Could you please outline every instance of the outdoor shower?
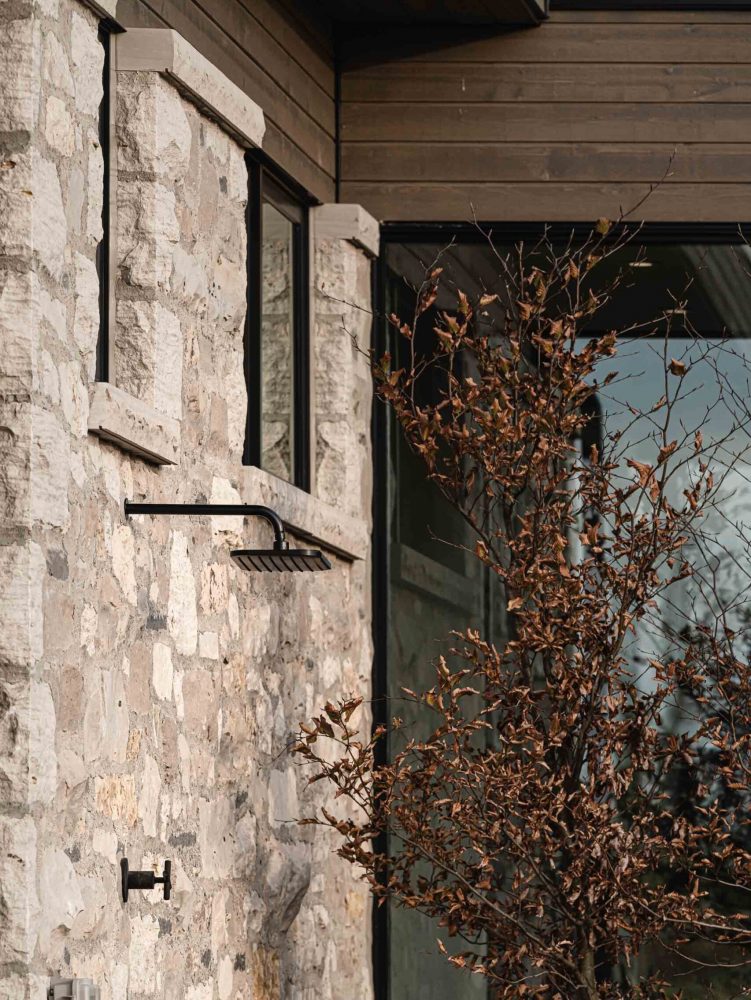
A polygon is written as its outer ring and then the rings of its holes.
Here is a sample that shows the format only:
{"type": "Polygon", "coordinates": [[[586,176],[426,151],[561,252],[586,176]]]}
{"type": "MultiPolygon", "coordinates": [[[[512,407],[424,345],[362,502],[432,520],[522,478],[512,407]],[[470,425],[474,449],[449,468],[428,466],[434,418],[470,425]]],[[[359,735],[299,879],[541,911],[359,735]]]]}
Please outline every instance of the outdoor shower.
{"type": "Polygon", "coordinates": [[[284,523],[276,512],[266,506],[243,504],[181,504],[135,503],[125,499],[124,510],[126,517],[138,514],[180,516],[194,515],[215,516],[255,516],[263,518],[271,524],[274,532],[274,547],[268,550],[240,549],[231,551],[231,559],[245,571],[276,572],[329,570],[332,566],[325,555],[318,549],[290,549],[285,537],[284,523]]]}

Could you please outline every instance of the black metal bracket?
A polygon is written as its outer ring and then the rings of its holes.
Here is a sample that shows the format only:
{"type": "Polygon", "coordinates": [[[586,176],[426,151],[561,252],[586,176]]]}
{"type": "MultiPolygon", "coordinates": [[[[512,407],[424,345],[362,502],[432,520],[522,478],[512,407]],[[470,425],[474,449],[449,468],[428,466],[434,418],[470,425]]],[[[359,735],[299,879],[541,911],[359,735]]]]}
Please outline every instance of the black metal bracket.
{"type": "Polygon", "coordinates": [[[124,902],[128,902],[129,890],[152,890],[159,884],[163,885],[163,897],[166,901],[170,900],[172,884],[171,879],[171,860],[164,861],[164,868],[162,876],[158,876],[154,871],[129,871],[128,858],[122,858],[121,863],[122,896],[124,902]]]}
{"type": "Polygon", "coordinates": [[[270,523],[274,532],[274,548],[278,551],[288,550],[283,521],[273,509],[261,505],[239,504],[173,504],[151,503],[135,503],[125,498],[124,511],[126,517],[139,514],[181,516],[195,515],[214,516],[258,516],[270,523]]]}

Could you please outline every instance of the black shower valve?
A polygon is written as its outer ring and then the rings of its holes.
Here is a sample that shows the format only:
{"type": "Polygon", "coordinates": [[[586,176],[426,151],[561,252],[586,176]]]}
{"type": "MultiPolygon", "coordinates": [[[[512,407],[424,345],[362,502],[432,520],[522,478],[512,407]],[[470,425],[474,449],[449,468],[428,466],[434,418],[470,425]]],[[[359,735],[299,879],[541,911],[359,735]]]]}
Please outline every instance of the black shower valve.
{"type": "Polygon", "coordinates": [[[121,860],[122,888],[123,901],[127,903],[130,890],[152,890],[158,885],[163,885],[163,900],[170,900],[172,887],[171,878],[171,860],[164,861],[164,869],[162,875],[158,876],[153,870],[137,871],[130,871],[127,857],[121,860]]]}

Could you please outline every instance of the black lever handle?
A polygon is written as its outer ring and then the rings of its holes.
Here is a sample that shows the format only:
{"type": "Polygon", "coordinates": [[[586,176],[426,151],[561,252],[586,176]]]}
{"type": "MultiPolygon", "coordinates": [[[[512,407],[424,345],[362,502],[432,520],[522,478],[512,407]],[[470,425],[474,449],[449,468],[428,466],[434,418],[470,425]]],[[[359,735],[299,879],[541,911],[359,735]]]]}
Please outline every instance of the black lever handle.
{"type": "Polygon", "coordinates": [[[128,901],[129,890],[152,890],[159,884],[163,885],[163,897],[166,901],[170,900],[172,887],[171,878],[171,860],[165,860],[163,873],[160,877],[153,871],[149,870],[143,871],[130,871],[127,857],[121,861],[122,890],[123,902],[128,901]]]}

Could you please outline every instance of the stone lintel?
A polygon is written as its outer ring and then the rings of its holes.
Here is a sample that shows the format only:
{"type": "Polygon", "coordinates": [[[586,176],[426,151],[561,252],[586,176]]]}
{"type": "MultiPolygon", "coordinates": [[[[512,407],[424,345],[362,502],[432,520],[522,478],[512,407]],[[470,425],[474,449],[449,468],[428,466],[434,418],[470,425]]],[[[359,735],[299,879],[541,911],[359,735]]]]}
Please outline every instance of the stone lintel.
{"type": "Polygon", "coordinates": [[[371,257],[379,257],[380,227],[378,221],[359,204],[328,203],[317,207],[313,211],[313,221],[315,238],[325,240],[346,240],[363,250],[371,257]]]}
{"type": "Polygon", "coordinates": [[[363,520],[355,518],[314,497],[302,490],[256,467],[246,467],[243,471],[243,502],[267,505],[277,511],[282,518],[288,531],[300,542],[318,545],[336,555],[349,561],[364,559],[368,553],[370,541],[369,525],[363,520]]]}
{"type": "Polygon", "coordinates": [[[160,413],[152,407],[111,384],[100,382],[91,387],[88,429],[90,433],[102,438],[156,465],[173,465],[178,463],[180,458],[180,421],[160,413]]]}
{"type": "Polygon", "coordinates": [[[170,80],[185,97],[197,106],[202,113],[214,120],[246,148],[261,146],[265,128],[263,110],[219,69],[173,29],[160,29],[139,28],[129,30],[116,36],[116,67],[118,72],[152,71],[160,73],[170,80]]]}

